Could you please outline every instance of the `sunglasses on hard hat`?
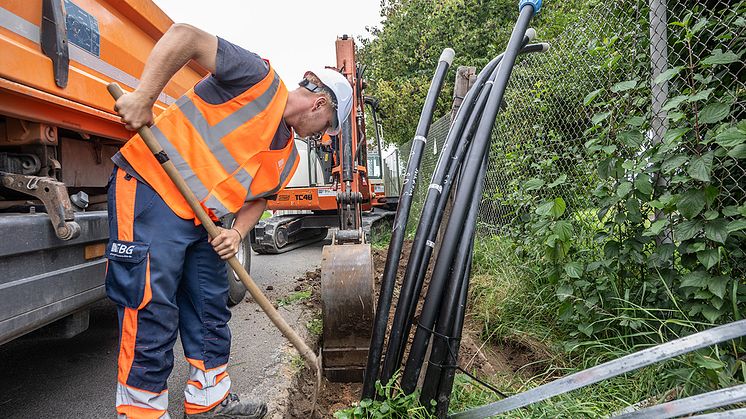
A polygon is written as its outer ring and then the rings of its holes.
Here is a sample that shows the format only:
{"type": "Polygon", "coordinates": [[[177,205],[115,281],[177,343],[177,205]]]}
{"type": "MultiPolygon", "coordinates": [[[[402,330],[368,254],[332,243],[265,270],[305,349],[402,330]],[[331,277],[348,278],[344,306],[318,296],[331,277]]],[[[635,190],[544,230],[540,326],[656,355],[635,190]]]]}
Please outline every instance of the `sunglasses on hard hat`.
{"type": "Polygon", "coordinates": [[[305,78],[299,82],[299,86],[300,86],[314,93],[318,93],[327,92],[330,96],[332,100],[332,104],[331,105],[333,110],[332,115],[332,119],[328,125],[329,128],[336,127],[338,126],[338,121],[337,114],[338,104],[336,96],[332,90],[323,85],[318,85],[305,78]]]}
{"type": "Polygon", "coordinates": [[[327,92],[330,96],[332,100],[332,106],[334,110],[337,110],[338,104],[336,96],[332,90],[323,85],[318,85],[309,80],[305,78],[299,82],[299,86],[303,87],[312,92],[315,93],[327,92]]]}

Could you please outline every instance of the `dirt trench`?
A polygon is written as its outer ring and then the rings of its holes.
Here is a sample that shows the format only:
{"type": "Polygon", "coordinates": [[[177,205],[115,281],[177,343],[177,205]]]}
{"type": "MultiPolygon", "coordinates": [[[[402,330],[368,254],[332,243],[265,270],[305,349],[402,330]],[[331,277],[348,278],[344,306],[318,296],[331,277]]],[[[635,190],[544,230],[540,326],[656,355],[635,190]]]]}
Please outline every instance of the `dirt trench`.
{"type": "MultiPolygon", "coordinates": [[[[482,326],[469,319],[467,314],[459,354],[459,365],[479,377],[490,377],[496,374],[520,374],[529,377],[539,372],[525,366],[537,364],[537,360],[546,359],[545,354],[537,353],[531,346],[517,342],[505,342],[499,345],[481,340],[482,326]]],[[[351,406],[360,400],[362,389],[362,383],[332,383],[324,378],[318,395],[314,416],[312,401],[315,388],[315,372],[304,367],[296,376],[294,388],[290,391],[288,415],[294,418],[308,418],[315,417],[330,418],[337,411],[351,406]]],[[[320,269],[308,273],[298,281],[305,281],[312,291],[312,296],[307,305],[317,312],[321,311],[320,284],[320,269]]],[[[389,334],[398,294],[408,261],[412,243],[408,241],[404,244],[400,265],[397,271],[397,283],[390,312],[387,337],[389,334]]],[[[377,299],[387,254],[387,249],[373,249],[373,259],[377,299]]],[[[426,294],[432,266],[428,270],[422,295],[426,294]]],[[[309,342],[318,353],[320,338],[313,342],[309,342]]],[[[423,302],[420,298],[415,319],[417,320],[423,302]]],[[[409,338],[410,344],[416,329],[412,328],[409,338]]],[[[406,361],[408,346],[404,357],[406,361]]]]}

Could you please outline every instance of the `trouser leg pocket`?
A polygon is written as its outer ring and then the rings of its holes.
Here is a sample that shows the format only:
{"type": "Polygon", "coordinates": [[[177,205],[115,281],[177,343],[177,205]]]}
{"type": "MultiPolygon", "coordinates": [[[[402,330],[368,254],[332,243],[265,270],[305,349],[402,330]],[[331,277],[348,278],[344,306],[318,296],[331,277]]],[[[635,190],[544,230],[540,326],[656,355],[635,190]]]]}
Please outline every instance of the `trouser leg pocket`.
{"type": "Polygon", "coordinates": [[[111,240],[108,245],[106,254],[108,261],[105,285],[108,297],[114,302],[125,307],[136,309],[141,305],[144,297],[148,272],[149,250],[150,245],[146,243],[115,240],[111,240]]]}

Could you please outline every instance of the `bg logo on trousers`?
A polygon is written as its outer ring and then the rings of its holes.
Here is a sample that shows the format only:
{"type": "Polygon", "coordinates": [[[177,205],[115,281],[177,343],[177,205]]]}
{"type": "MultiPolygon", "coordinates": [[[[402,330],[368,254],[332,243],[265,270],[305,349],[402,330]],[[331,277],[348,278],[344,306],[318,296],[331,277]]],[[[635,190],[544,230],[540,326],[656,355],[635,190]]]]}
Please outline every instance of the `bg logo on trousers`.
{"type": "Polygon", "coordinates": [[[112,253],[120,255],[132,255],[135,247],[134,245],[128,245],[116,243],[112,243],[111,252],[112,253]]]}

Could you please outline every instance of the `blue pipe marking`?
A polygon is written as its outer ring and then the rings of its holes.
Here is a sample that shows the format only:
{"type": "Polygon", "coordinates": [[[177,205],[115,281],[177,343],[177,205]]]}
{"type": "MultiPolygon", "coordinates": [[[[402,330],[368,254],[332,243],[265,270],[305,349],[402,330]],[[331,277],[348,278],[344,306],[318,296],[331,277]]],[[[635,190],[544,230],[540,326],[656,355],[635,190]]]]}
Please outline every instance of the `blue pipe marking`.
{"type": "Polygon", "coordinates": [[[519,5],[519,10],[520,10],[527,5],[532,5],[534,9],[534,16],[538,13],[541,8],[542,4],[542,0],[520,0],[519,5]]]}

